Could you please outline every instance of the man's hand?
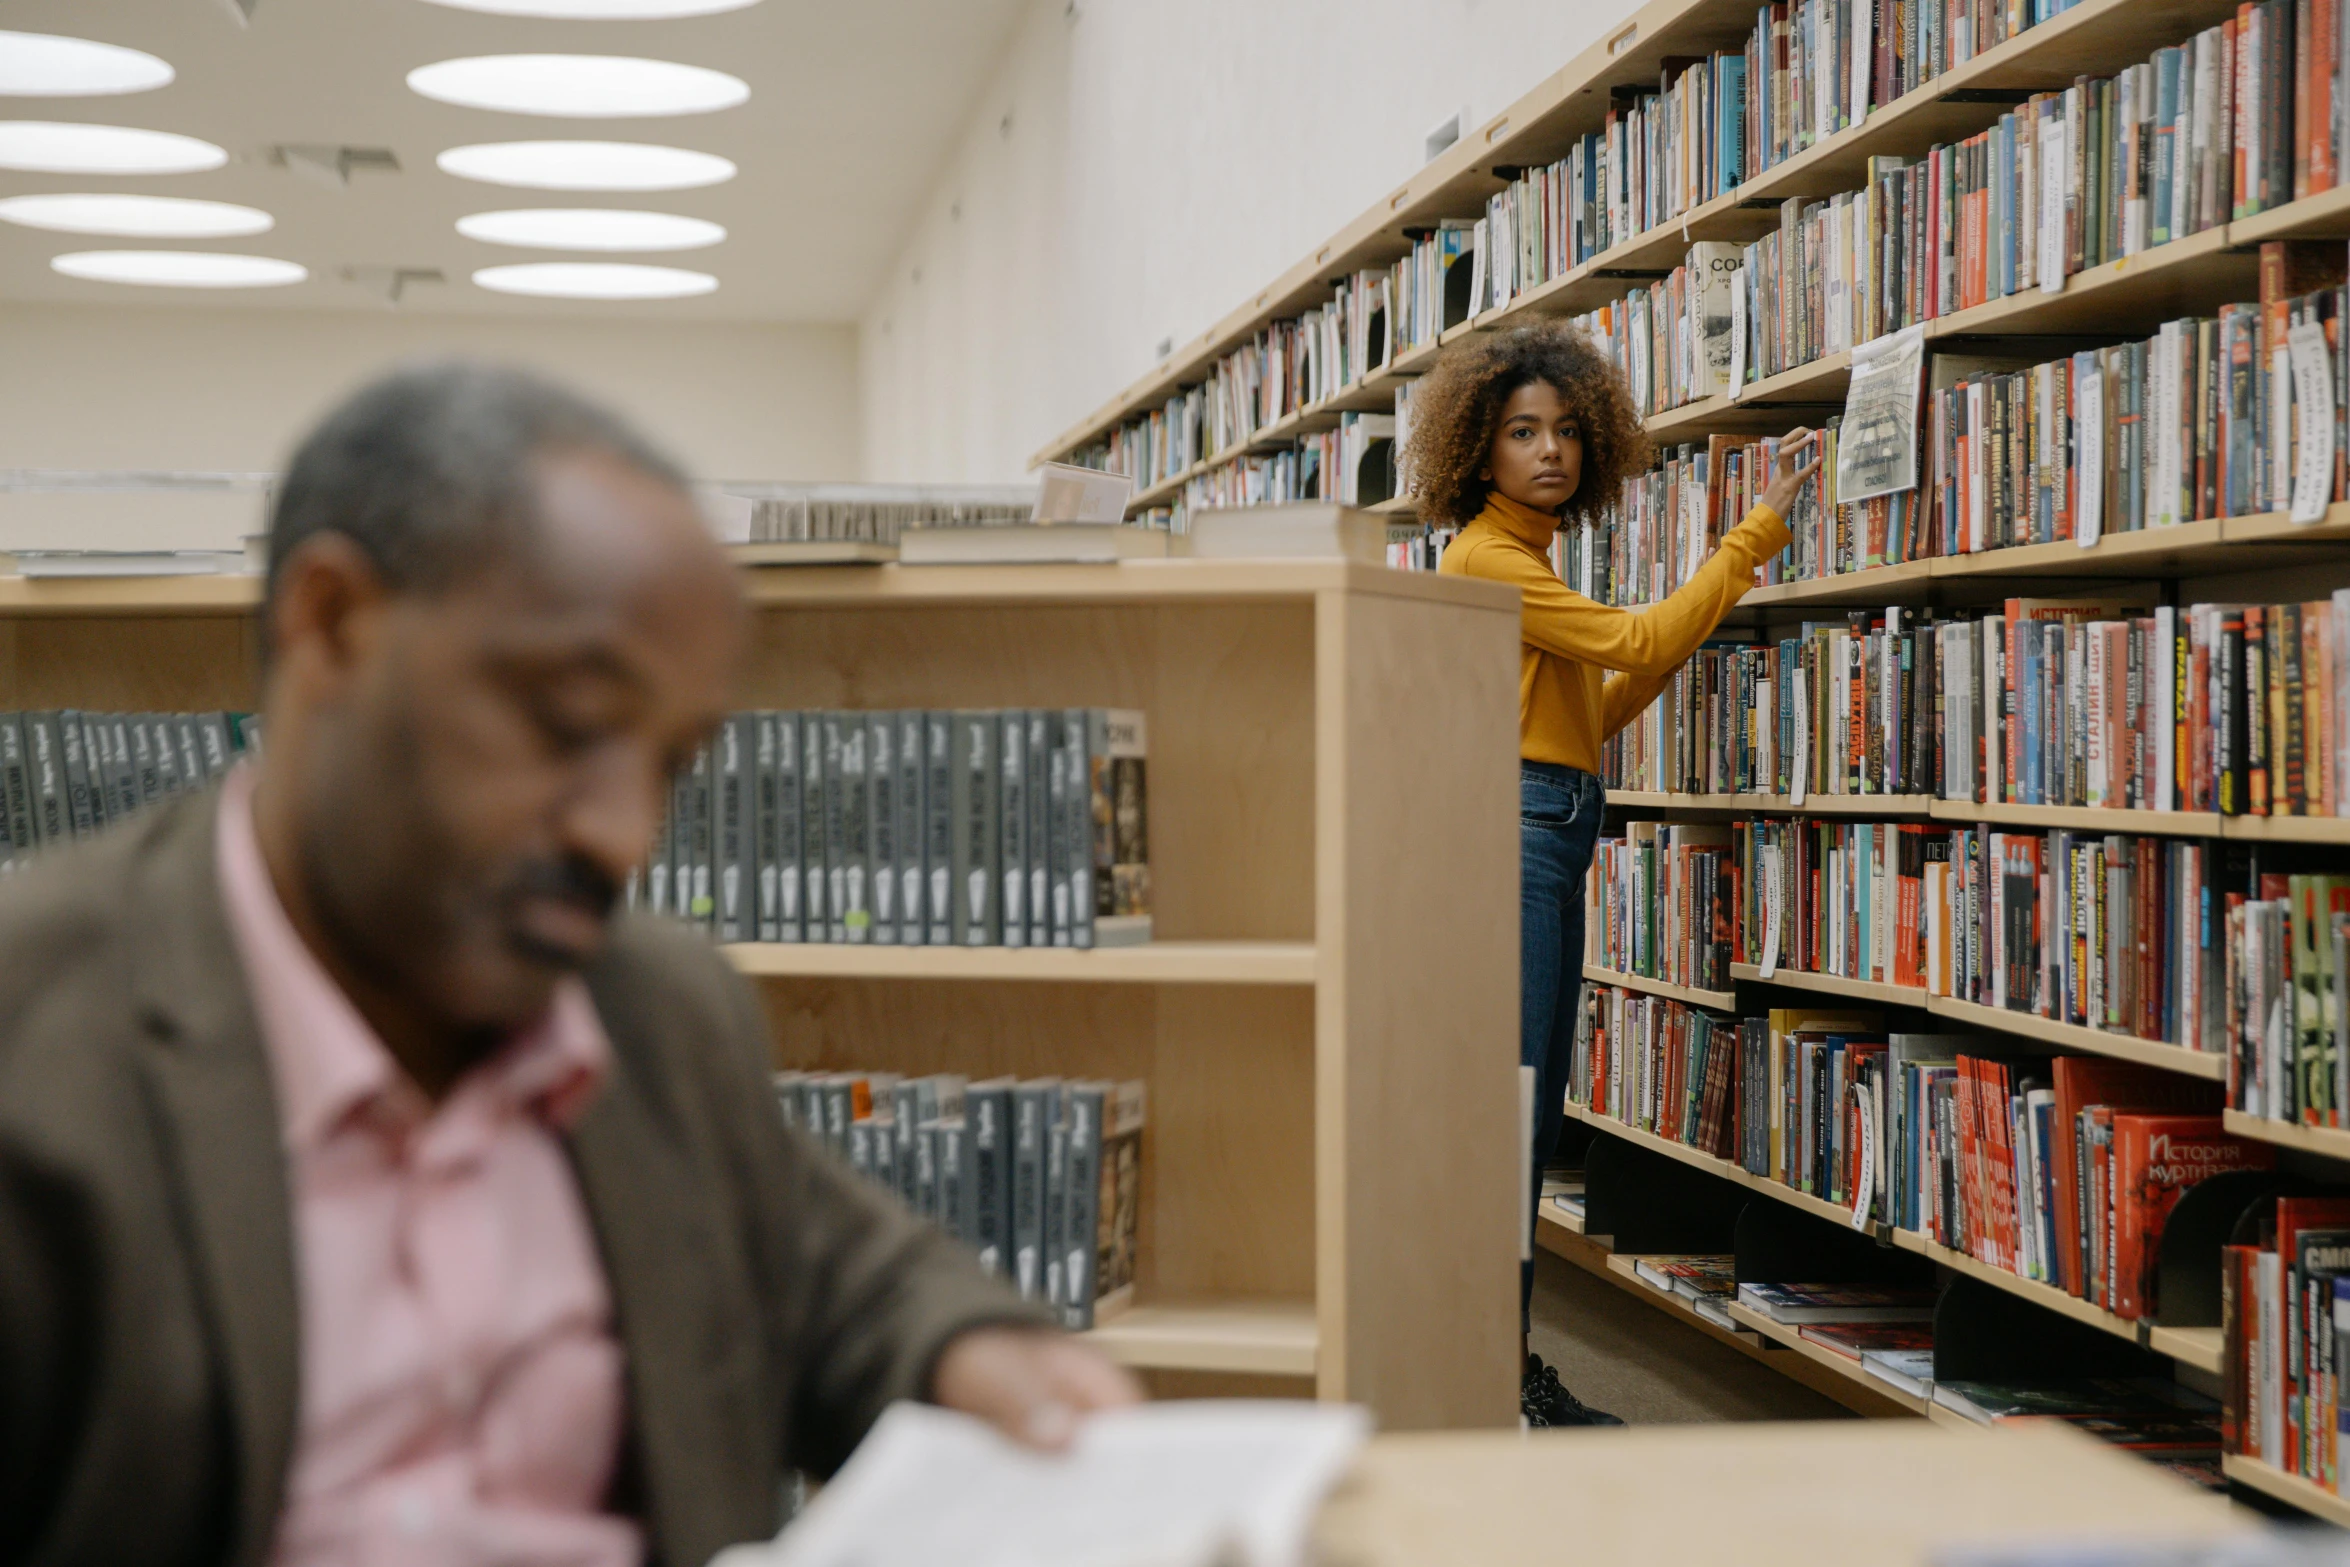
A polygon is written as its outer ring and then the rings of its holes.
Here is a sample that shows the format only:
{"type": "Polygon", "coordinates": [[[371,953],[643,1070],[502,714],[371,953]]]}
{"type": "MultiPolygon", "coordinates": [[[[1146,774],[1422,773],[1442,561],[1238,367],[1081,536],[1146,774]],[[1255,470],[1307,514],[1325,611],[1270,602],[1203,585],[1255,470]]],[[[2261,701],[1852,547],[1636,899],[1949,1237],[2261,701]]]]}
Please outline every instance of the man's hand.
{"type": "Polygon", "coordinates": [[[1783,520],[1788,518],[1795,498],[1801,486],[1817,472],[1820,465],[1817,457],[1797,468],[1795,456],[1808,448],[1816,450],[1819,433],[1807,427],[1799,427],[1781,440],[1777,448],[1773,477],[1759,498],[1761,503],[1769,507],[1783,520]]]}
{"type": "Polygon", "coordinates": [[[1064,1334],[1041,1328],[993,1327],[972,1329],[952,1339],[936,1364],[932,1385],[933,1402],[986,1420],[1015,1441],[1051,1452],[1067,1446],[1083,1413],[1140,1402],[1143,1394],[1132,1376],[1094,1349],[1064,1334]]]}

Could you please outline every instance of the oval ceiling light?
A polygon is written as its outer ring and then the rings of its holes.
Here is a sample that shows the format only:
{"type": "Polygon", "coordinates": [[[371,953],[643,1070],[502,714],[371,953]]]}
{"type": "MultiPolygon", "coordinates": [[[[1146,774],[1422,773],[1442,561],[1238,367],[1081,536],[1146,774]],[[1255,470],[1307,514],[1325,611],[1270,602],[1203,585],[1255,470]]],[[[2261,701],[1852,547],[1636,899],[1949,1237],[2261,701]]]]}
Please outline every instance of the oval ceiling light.
{"type": "Polygon", "coordinates": [[[706,15],[748,8],[759,0],[431,0],[436,4],[451,8],[492,14],[551,19],[613,20],[673,19],[706,15]]]}
{"type": "Polygon", "coordinates": [[[594,55],[526,54],[452,59],[414,69],[405,80],[418,95],[454,106],[541,116],[580,118],[619,118],[685,115],[720,111],[746,102],[751,92],[743,79],[715,70],[653,59],[594,55]]]}
{"type": "MultiPolygon", "coordinates": [[[[457,221],[459,234],[475,240],[502,245],[585,251],[669,251],[695,249],[719,243],[727,236],[723,226],[703,219],[656,212],[597,209],[523,209],[472,214],[457,221]]],[[[5,216],[6,202],[0,202],[0,216],[5,216]]]]}
{"type": "Polygon", "coordinates": [[[480,144],[451,148],[438,155],[437,165],[445,173],[486,183],[527,188],[582,191],[651,191],[685,189],[714,185],[733,178],[737,170],[731,161],[711,154],[651,144],[584,141],[539,141],[480,144]]]}
{"type": "Polygon", "coordinates": [[[486,289],[502,293],[572,299],[611,300],[649,300],[687,297],[714,292],[719,281],[709,274],[675,268],[624,263],[546,262],[491,267],[475,271],[472,281],[486,289]]]}
{"type": "Polygon", "coordinates": [[[103,175],[151,175],[198,172],[222,167],[227,161],[226,151],[211,143],[172,133],[126,127],[35,121],[0,121],[0,168],[30,172],[103,175]]]}
{"type": "Polygon", "coordinates": [[[271,214],[256,208],[219,202],[119,193],[30,194],[0,200],[0,220],[22,226],[61,232],[149,238],[220,238],[264,233],[275,225],[271,214]]]}
{"type": "Polygon", "coordinates": [[[139,50],[74,37],[0,30],[0,96],[65,97],[112,95],[149,91],[169,84],[176,76],[173,67],[161,58],[139,50]]]}
{"type": "Polygon", "coordinates": [[[283,286],[301,282],[310,274],[298,263],[273,258],[225,253],[136,250],[75,252],[56,256],[51,261],[52,269],[67,276],[94,281],[142,286],[220,289],[283,286]]]}

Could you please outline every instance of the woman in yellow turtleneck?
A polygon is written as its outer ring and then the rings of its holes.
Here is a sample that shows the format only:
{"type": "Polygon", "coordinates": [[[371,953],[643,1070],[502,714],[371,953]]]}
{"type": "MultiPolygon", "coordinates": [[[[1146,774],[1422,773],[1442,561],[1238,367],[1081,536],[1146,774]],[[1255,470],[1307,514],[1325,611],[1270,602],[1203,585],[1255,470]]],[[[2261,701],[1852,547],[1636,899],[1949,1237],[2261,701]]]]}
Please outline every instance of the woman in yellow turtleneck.
{"type": "MultiPolygon", "coordinates": [[[[1650,446],[1621,377],[1589,341],[1562,323],[1549,321],[1461,344],[1415,390],[1409,453],[1413,490],[1424,522],[1461,529],[1442,557],[1440,571],[1510,582],[1521,589],[1521,1060],[1537,1072],[1534,1179],[1558,1144],[1583,965],[1585,889],[1605,799],[1597,775],[1603,742],[1636,718],[1753,583],[1755,568],[1791,541],[1782,517],[1817,461],[1795,465],[1812,434],[1799,429],[1781,444],[1776,472],[1761,499],[1682,589],[1638,612],[1604,606],[1566,588],[1548,561],[1552,538],[1564,517],[1593,515],[1616,501],[1623,480],[1648,467],[1650,446]]],[[[1616,1418],[1583,1407],[1532,1354],[1526,1354],[1521,1408],[1532,1424],[1613,1424],[1616,1418]]],[[[1531,1287],[1530,1264],[1521,1282],[1522,1333],[1531,1287]]]]}

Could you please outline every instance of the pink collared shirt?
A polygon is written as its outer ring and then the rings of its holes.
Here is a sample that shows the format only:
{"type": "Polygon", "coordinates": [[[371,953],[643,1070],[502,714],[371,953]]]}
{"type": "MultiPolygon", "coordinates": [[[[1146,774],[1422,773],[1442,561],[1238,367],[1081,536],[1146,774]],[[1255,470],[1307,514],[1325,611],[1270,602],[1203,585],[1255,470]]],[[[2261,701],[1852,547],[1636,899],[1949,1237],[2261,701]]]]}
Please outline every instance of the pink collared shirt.
{"type": "Polygon", "coordinates": [[[291,1177],[300,1327],[299,1423],[272,1561],[287,1567],[487,1567],[614,1567],[643,1559],[639,1528],[604,1509],[622,1429],[622,1359],[600,1257],[572,1171],[557,1136],[606,1074],[610,1051],[583,983],[564,980],[546,1017],[463,1078],[437,1107],[411,1081],[291,927],[261,856],[252,819],[253,774],[242,768],[225,784],[216,837],[221,890],[274,1074],[291,1177]]]}

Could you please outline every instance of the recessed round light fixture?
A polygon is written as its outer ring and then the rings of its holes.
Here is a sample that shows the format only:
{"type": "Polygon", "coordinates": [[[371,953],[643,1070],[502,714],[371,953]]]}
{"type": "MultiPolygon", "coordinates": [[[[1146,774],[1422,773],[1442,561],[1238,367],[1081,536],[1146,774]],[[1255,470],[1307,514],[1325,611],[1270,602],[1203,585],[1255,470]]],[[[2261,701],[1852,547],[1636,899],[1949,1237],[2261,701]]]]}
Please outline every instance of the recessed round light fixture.
{"type": "Polygon", "coordinates": [[[473,281],[483,288],[502,293],[572,299],[611,300],[647,300],[679,298],[711,293],[719,286],[715,276],[684,269],[628,263],[592,262],[543,262],[489,267],[474,272],[473,281]]]}
{"type": "Polygon", "coordinates": [[[217,289],[283,286],[301,282],[310,274],[298,263],[272,258],[228,253],[143,250],[69,252],[52,258],[52,269],[67,276],[94,281],[143,286],[217,289]]]}
{"type": "Polygon", "coordinates": [[[651,59],[595,55],[521,54],[452,59],[413,69],[405,80],[421,96],[460,107],[543,116],[578,118],[630,118],[708,113],[737,106],[750,98],[749,85],[739,78],[713,69],[651,59]]]}
{"type": "Polygon", "coordinates": [[[438,168],[455,176],[498,185],[555,190],[596,191],[649,191],[694,188],[724,183],[738,172],[731,161],[713,154],[652,144],[585,141],[539,141],[480,144],[450,148],[437,156],[438,168]]]}
{"type": "Polygon", "coordinates": [[[65,193],[24,195],[0,200],[0,220],[21,226],[61,232],[149,238],[214,238],[251,235],[268,231],[275,224],[271,214],[255,208],[220,202],[120,193],[65,193]]]}
{"type": "MultiPolygon", "coordinates": [[[[458,220],[456,227],[465,237],[493,244],[579,251],[669,251],[694,249],[716,244],[727,236],[723,226],[703,219],[657,212],[598,209],[526,209],[476,213],[458,220]]],[[[6,202],[0,202],[0,216],[5,216],[6,202]]]]}
{"type": "Polygon", "coordinates": [[[206,171],[227,163],[226,151],[214,144],[178,134],[126,127],[37,121],[0,121],[0,168],[30,172],[103,175],[153,175],[206,171]]]}
{"type": "Polygon", "coordinates": [[[162,87],[174,80],[174,68],[161,58],[139,50],[74,37],[0,30],[0,96],[65,97],[112,95],[140,92],[162,87]]]}
{"type": "Polygon", "coordinates": [[[747,8],[759,0],[431,0],[446,7],[492,14],[552,19],[609,20],[670,19],[699,16],[747,8]]]}

